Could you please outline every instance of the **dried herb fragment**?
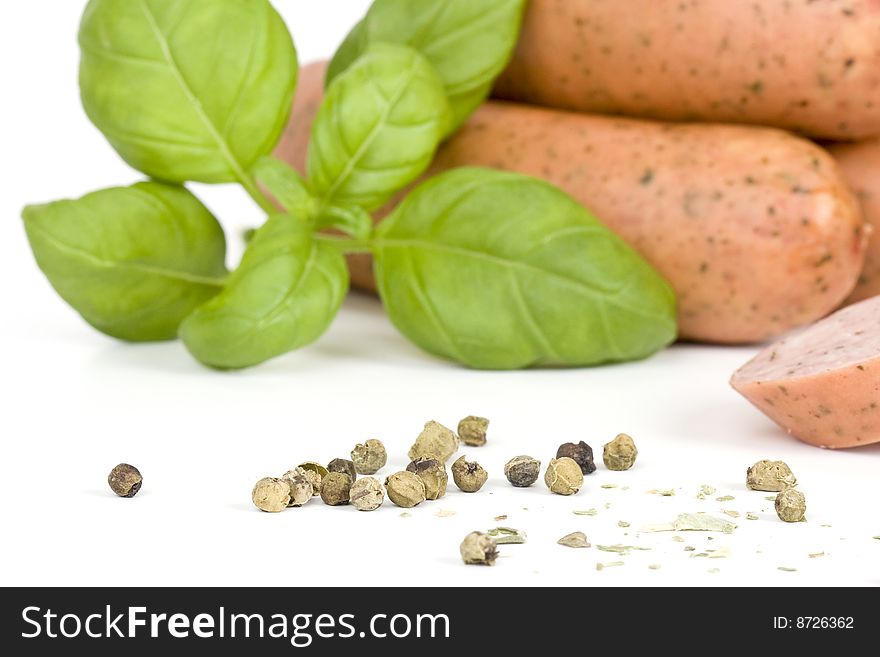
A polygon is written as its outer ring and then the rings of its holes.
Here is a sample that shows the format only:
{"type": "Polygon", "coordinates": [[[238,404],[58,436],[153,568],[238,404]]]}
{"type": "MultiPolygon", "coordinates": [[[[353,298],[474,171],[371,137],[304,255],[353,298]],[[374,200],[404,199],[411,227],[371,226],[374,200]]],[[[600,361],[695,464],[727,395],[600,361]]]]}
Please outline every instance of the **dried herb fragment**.
{"type": "Polygon", "coordinates": [[[456,511],[443,509],[438,509],[434,514],[436,517],[441,518],[451,517],[456,515],[456,511]]]}
{"type": "Polygon", "coordinates": [[[799,522],[804,518],[806,509],[806,504],[804,495],[800,491],[790,488],[779,493],[775,500],[775,507],[778,517],[785,522],[799,522]]]}
{"type": "Polygon", "coordinates": [[[508,527],[497,527],[487,531],[487,535],[494,540],[497,545],[506,544],[522,544],[526,542],[527,534],[523,531],[508,527]]]}
{"type": "Polygon", "coordinates": [[[779,571],[788,572],[796,572],[797,570],[796,568],[781,566],[777,568],[779,571]]]}
{"type": "Polygon", "coordinates": [[[605,489],[614,489],[619,488],[617,484],[610,483],[600,484],[600,488],[605,489]]]}
{"type": "Polygon", "coordinates": [[[720,496],[716,498],[715,498],[717,502],[723,502],[732,501],[736,498],[735,497],[731,495],[723,495],[725,496],[720,496]]]}
{"type": "Polygon", "coordinates": [[[809,558],[817,558],[821,557],[826,556],[826,554],[823,550],[822,552],[814,553],[810,553],[808,554],[809,558]]]}
{"type": "Polygon", "coordinates": [[[388,497],[395,505],[405,508],[410,508],[418,505],[426,500],[426,488],[421,478],[417,475],[408,471],[402,471],[390,475],[385,481],[385,485],[388,497]]]}
{"type": "Polygon", "coordinates": [[[665,497],[675,496],[675,493],[674,489],[666,489],[664,490],[652,489],[646,492],[649,494],[653,494],[665,497]]]}
{"type": "Polygon", "coordinates": [[[509,517],[505,514],[501,515],[499,515],[494,517],[494,520],[497,521],[502,521],[507,519],[509,517]]]}
{"type": "Polygon", "coordinates": [[[583,484],[583,474],[578,464],[573,459],[566,457],[551,460],[545,473],[545,483],[552,492],[561,495],[571,495],[577,493],[583,484]]]}
{"type": "Polygon", "coordinates": [[[132,498],[138,493],[142,486],[143,479],[141,474],[137,468],[129,464],[121,463],[114,467],[108,475],[108,484],[112,491],[118,496],[125,498],[132,498]]]}
{"type": "Polygon", "coordinates": [[[643,531],[649,532],[672,531],[714,531],[726,533],[731,533],[736,529],[737,525],[729,521],[704,514],[684,513],[678,516],[673,522],[648,526],[643,531]]]}
{"type": "Polygon", "coordinates": [[[758,491],[779,492],[796,485],[796,478],[787,464],[782,461],[760,460],[747,469],[746,485],[749,489],[758,491]]]}
{"type": "Polygon", "coordinates": [[[697,498],[702,500],[709,496],[710,496],[716,492],[716,488],[712,486],[703,484],[700,488],[700,490],[697,495],[697,498]]]}
{"type": "Polygon", "coordinates": [[[288,507],[290,499],[290,492],[289,485],[283,480],[278,478],[266,477],[258,481],[255,485],[252,492],[252,502],[262,511],[272,513],[276,513],[282,511],[288,507]]]}
{"type": "Polygon", "coordinates": [[[740,517],[741,515],[739,511],[733,510],[722,510],[722,513],[731,517],[736,518],[740,517]]]}
{"type": "Polygon", "coordinates": [[[448,481],[448,475],[445,467],[441,462],[436,459],[427,457],[422,457],[412,461],[408,464],[406,470],[414,473],[420,477],[425,485],[427,500],[435,500],[443,497],[446,493],[448,481]]]}
{"type": "Polygon", "coordinates": [[[453,479],[457,487],[464,492],[471,493],[479,491],[488,479],[488,474],[479,463],[467,461],[466,457],[462,456],[453,463],[452,468],[453,479]]]}
{"type": "Polygon", "coordinates": [[[565,457],[572,458],[581,468],[582,474],[588,475],[596,471],[597,467],[594,462],[593,450],[588,444],[583,441],[576,443],[564,443],[558,447],[556,458],[561,458],[565,457]]]}
{"type": "Polygon", "coordinates": [[[472,532],[466,536],[460,546],[460,554],[465,564],[472,565],[494,565],[496,559],[498,555],[497,546],[496,542],[486,534],[479,532],[472,532]]]}
{"type": "Polygon", "coordinates": [[[650,548],[644,547],[626,545],[618,544],[613,545],[597,545],[597,548],[602,551],[615,553],[626,556],[633,550],[644,551],[650,550],[650,548]]]}
{"type": "Polygon", "coordinates": [[[749,520],[757,520],[759,519],[758,515],[754,514],[755,513],[748,512],[745,517],[749,520]]]}
{"type": "Polygon", "coordinates": [[[603,451],[603,458],[606,468],[613,471],[624,471],[630,469],[636,461],[637,453],[637,449],[633,440],[629,435],[621,433],[616,436],[615,439],[605,445],[603,451]]]}
{"type": "Polygon", "coordinates": [[[626,564],[622,561],[615,561],[613,562],[597,563],[596,568],[597,571],[601,571],[605,569],[605,568],[623,566],[626,564]]]}
{"type": "Polygon", "coordinates": [[[352,484],[349,493],[349,501],[354,507],[360,511],[372,511],[380,507],[384,502],[385,494],[385,490],[380,481],[370,475],[359,479],[352,484]]]}
{"type": "Polygon", "coordinates": [[[516,487],[528,487],[535,483],[540,474],[540,461],[524,454],[510,459],[504,466],[504,472],[505,476],[512,485],[516,487]]]}
{"type": "Polygon", "coordinates": [[[618,522],[618,527],[623,528],[627,528],[631,526],[630,523],[622,520],[618,522]]]}
{"type": "Polygon", "coordinates": [[[655,564],[657,563],[653,564],[649,564],[648,567],[649,569],[654,570],[658,570],[661,568],[661,564],[655,564]]]}
{"type": "Polygon", "coordinates": [[[592,546],[583,532],[577,531],[566,535],[559,539],[557,543],[564,546],[572,548],[588,548],[592,546]]]}
{"type": "Polygon", "coordinates": [[[356,444],[351,453],[351,459],[354,464],[357,474],[366,475],[373,475],[386,465],[387,461],[387,451],[382,441],[375,439],[370,439],[362,444],[356,444]]]}
{"type": "Polygon", "coordinates": [[[337,506],[349,504],[350,498],[350,494],[353,483],[351,478],[346,472],[330,472],[322,481],[321,492],[320,494],[323,502],[330,506],[337,506]]]}
{"type": "Polygon", "coordinates": [[[412,461],[422,457],[434,458],[444,464],[459,450],[459,437],[449,429],[435,421],[428,421],[407,454],[412,461]]]}
{"type": "Polygon", "coordinates": [[[584,510],[575,510],[572,512],[576,515],[585,516],[594,516],[598,515],[598,510],[594,508],[584,510]]]}
{"type": "Polygon", "coordinates": [[[468,416],[460,421],[458,425],[458,434],[462,442],[469,446],[482,446],[486,444],[487,440],[486,436],[489,420],[485,418],[476,416],[468,416]]]}

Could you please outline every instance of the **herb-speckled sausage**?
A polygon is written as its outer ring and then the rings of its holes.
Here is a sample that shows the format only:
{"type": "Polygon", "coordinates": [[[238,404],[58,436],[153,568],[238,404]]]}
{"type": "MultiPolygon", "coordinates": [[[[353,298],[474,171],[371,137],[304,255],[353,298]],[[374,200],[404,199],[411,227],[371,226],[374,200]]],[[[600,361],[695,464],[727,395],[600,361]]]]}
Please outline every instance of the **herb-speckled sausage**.
{"type": "Polygon", "coordinates": [[[835,145],[830,147],[830,152],[837,160],[850,186],[861,203],[865,220],[875,228],[867,249],[865,265],[854,292],[850,296],[847,302],[854,302],[880,294],[880,178],[880,138],[860,143],[835,145]]]}
{"type": "Polygon", "coordinates": [[[811,326],[784,338],[766,348],[733,375],[730,383],[754,405],[794,436],[813,445],[832,448],[850,447],[880,442],[880,296],[848,307],[811,326]]]}
{"type": "Polygon", "coordinates": [[[518,49],[507,72],[500,78],[496,93],[502,98],[582,111],[668,119],[761,124],[786,128],[814,136],[845,140],[862,139],[880,135],[880,0],[677,0],[530,0],[518,49]]]}
{"type": "MultiPolygon", "coordinates": [[[[865,243],[860,210],[829,153],[812,143],[778,130],[736,126],[667,124],[578,114],[490,101],[477,112],[456,137],[441,148],[430,173],[464,165],[488,166],[534,175],[559,186],[591,209],[603,222],[631,244],[669,280],[678,293],[680,333],[683,338],[716,343],[749,343],[767,339],[824,316],[838,306],[854,287],[863,263],[865,243]]],[[[291,145],[304,144],[312,120],[306,108],[297,106],[278,155],[301,169],[306,152],[291,145]]],[[[372,285],[368,258],[354,260],[352,280],[361,287],[372,285]]],[[[301,90],[300,98],[311,98],[311,92],[301,90]]]]}

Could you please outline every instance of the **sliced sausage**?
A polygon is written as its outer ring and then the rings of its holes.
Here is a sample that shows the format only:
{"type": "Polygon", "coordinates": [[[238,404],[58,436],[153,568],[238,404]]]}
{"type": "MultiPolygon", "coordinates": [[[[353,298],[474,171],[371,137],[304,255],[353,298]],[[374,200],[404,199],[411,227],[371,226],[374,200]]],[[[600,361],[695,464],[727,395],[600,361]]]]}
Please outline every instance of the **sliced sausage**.
{"type": "Polygon", "coordinates": [[[837,448],[850,447],[880,442],[880,297],[875,297],[843,309],[811,326],[790,335],[767,347],[735,373],[731,380],[732,386],[765,414],[787,431],[804,442],[822,447],[837,448]]]}
{"type": "Polygon", "coordinates": [[[880,139],[852,144],[842,144],[830,146],[830,151],[838,162],[845,176],[860,202],[866,222],[875,228],[867,249],[865,265],[854,292],[849,296],[848,303],[854,302],[880,294],[880,217],[880,139]]]}
{"type": "Polygon", "coordinates": [[[829,139],[852,140],[880,136],[880,3],[876,0],[760,0],[680,0],[676,2],[651,0],[530,0],[521,38],[510,67],[498,82],[496,93],[501,98],[579,111],[678,120],[746,123],[775,126],[829,139]]]}
{"type": "MultiPolygon", "coordinates": [[[[633,246],[669,280],[678,293],[680,333],[684,339],[720,343],[747,343],[765,340],[827,315],[852,291],[863,263],[865,242],[861,212],[831,156],[815,144],[774,129],[693,124],[670,124],[580,114],[491,101],[480,109],[454,138],[442,147],[429,174],[464,165],[486,166],[538,176],[560,187],[593,211],[599,219],[633,246]]],[[[288,134],[277,155],[300,167],[305,153],[288,145],[305,143],[304,137],[288,134]]],[[[312,122],[307,109],[297,106],[288,132],[307,133],[312,122]]],[[[368,259],[357,259],[352,280],[364,287],[372,284],[368,259]]]]}

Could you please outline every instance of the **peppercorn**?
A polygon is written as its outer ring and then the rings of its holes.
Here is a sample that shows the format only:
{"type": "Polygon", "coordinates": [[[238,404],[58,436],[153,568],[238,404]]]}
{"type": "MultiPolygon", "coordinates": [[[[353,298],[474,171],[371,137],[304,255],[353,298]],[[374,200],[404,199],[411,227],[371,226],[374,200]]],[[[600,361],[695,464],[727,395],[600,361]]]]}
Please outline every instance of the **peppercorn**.
{"type": "Polygon", "coordinates": [[[482,446],[486,444],[487,440],[486,436],[489,420],[485,418],[476,416],[468,416],[460,421],[458,425],[458,434],[461,440],[468,446],[482,446]]]}
{"type": "Polygon", "coordinates": [[[422,457],[409,463],[406,470],[416,474],[420,477],[425,485],[427,500],[435,500],[444,496],[446,492],[448,480],[448,475],[445,466],[437,460],[433,458],[422,457]]]}
{"type": "Polygon", "coordinates": [[[629,435],[621,433],[616,436],[614,440],[604,445],[603,458],[606,468],[613,471],[624,471],[630,469],[635,462],[637,455],[637,449],[633,440],[629,435]]]}
{"type": "Polygon", "coordinates": [[[357,474],[366,475],[373,475],[386,465],[387,459],[387,453],[383,443],[377,439],[370,439],[362,444],[356,444],[351,453],[351,457],[355,467],[357,474]]]}
{"type": "Polygon", "coordinates": [[[298,468],[302,469],[313,487],[313,495],[316,496],[320,495],[323,480],[330,472],[323,466],[315,462],[306,462],[299,465],[298,468]]]}
{"type": "Polygon", "coordinates": [[[594,462],[594,457],[592,448],[583,441],[576,443],[565,443],[559,446],[556,454],[556,458],[569,457],[576,461],[580,467],[583,474],[588,475],[596,471],[597,467],[594,462]]]}
{"type": "Polygon", "coordinates": [[[290,507],[298,507],[303,505],[309,501],[314,495],[314,490],[310,479],[307,472],[299,467],[286,473],[281,477],[288,485],[290,489],[290,507]]]}
{"type": "Polygon", "coordinates": [[[290,500],[290,489],[288,483],[282,479],[270,477],[266,477],[258,481],[254,487],[252,493],[252,498],[253,502],[261,511],[275,513],[282,511],[288,507],[290,500]]]}
{"type": "Polygon", "coordinates": [[[796,485],[796,479],[789,466],[784,461],[773,461],[764,459],[757,462],[747,469],[747,475],[746,484],[749,489],[758,491],[779,492],[796,485]]]}
{"type": "Polygon", "coordinates": [[[426,488],[424,483],[420,477],[414,473],[409,471],[402,471],[390,475],[385,481],[385,486],[389,499],[396,505],[403,508],[411,508],[418,505],[426,500],[426,488]]]}
{"type": "Polygon", "coordinates": [[[515,457],[506,463],[504,467],[504,473],[509,482],[516,487],[528,487],[535,483],[539,476],[540,472],[540,461],[529,456],[522,455],[515,457]]]}
{"type": "Polygon", "coordinates": [[[488,479],[488,474],[478,462],[468,462],[465,456],[462,456],[453,463],[452,468],[453,479],[457,487],[464,492],[471,493],[479,491],[488,479]]]}
{"type": "Polygon", "coordinates": [[[428,421],[408,452],[409,459],[413,460],[423,457],[433,458],[445,464],[459,448],[459,438],[453,431],[434,421],[428,421]]]}
{"type": "Polygon", "coordinates": [[[778,517],[785,522],[799,522],[804,518],[806,509],[805,497],[799,490],[792,488],[787,488],[778,494],[775,500],[775,507],[778,517]]]}
{"type": "Polygon", "coordinates": [[[562,495],[571,495],[578,492],[584,481],[583,474],[579,465],[572,459],[568,457],[564,457],[557,459],[551,459],[545,474],[545,482],[549,489],[554,493],[562,495]]]}
{"type": "Polygon", "coordinates": [[[357,476],[356,470],[353,462],[349,460],[340,458],[333,459],[328,465],[327,468],[329,472],[342,472],[349,475],[353,483],[356,480],[357,476]]]}
{"type": "Polygon", "coordinates": [[[381,483],[374,477],[368,476],[357,480],[351,487],[349,497],[350,503],[356,508],[361,511],[373,511],[383,504],[385,495],[385,489],[381,483]]]}
{"type": "Polygon", "coordinates": [[[350,496],[350,492],[353,483],[350,476],[343,472],[331,472],[322,480],[321,493],[322,502],[330,506],[334,506],[345,505],[349,503],[350,496]]]}
{"type": "Polygon", "coordinates": [[[128,498],[134,497],[141,488],[143,479],[141,474],[137,468],[128,464],[122,463],[114,467],[108,475],[108,483],[112,491],[117,495],[121,497],[128,498]]]}
{"type": "Polygon", "coordinates": [[[493,566],[498,555],[497,545],[495,541],[487,535],[483,533],[474,531],[467,535],[460,546],[460,554],[465,564],[472,565],[486,565],[493,566]]]}

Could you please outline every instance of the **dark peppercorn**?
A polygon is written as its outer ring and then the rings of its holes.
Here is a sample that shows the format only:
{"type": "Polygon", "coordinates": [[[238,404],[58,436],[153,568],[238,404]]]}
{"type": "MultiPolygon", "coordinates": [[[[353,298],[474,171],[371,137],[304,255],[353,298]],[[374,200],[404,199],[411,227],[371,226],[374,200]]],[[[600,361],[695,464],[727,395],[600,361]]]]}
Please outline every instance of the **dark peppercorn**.
{"type": "Polygon", "coordinates": [[[330,473],[339,472],[347,474],[353,482],[357,479],[357,473],[353,461],[340,458],[335,458],[328,464],[327,469],[330,473]]]}
{"type": "Polygon", "coordinates": [[[556,454],[556,458],[560,458],[567,457],[573,459],[580,467],[583,474],[587,475],[596,471],[597,467],[594,462],[594,457],[592,448],[582,440],[578,443],[565,443],[559,446],[556,454]]]}

